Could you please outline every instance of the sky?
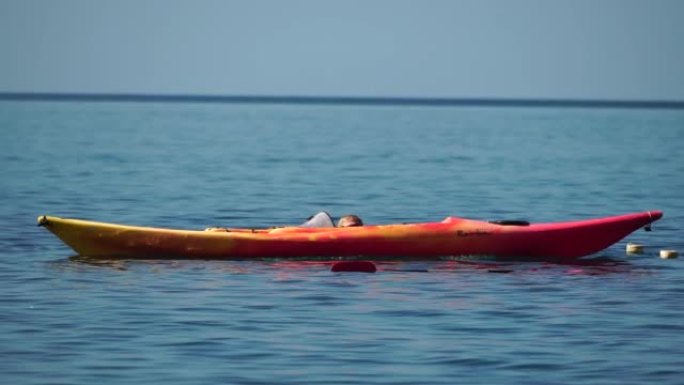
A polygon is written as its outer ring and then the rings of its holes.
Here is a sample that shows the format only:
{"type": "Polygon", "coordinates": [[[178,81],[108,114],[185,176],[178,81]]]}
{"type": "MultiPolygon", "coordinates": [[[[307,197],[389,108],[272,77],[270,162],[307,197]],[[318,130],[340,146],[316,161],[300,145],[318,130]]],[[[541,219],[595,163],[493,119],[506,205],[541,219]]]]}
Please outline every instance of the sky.
{"type": "Polygon", "coordinates": [[[684,100],[684,0],[283,0],[216,1],[142,0],[0,0],[0,92],[63,92],[230,95],[410,97],[451,98],[525,98],[639,100],[684,100]]]}

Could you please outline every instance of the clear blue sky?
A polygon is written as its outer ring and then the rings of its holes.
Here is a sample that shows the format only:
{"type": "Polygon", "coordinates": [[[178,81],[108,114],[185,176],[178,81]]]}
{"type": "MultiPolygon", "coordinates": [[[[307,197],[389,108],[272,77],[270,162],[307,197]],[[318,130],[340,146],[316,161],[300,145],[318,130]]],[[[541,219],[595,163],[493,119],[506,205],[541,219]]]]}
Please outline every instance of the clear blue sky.
{"type": "Polygon", "coordinates": [[[684,0],[484,0],[462,1],[346,0],[230,1],[62,0],[58,1],[0,0],[0,92],[32,91],[57,92],[156,93],[262,95],[549,98],[672,100],[684,100],[684,0]]]}

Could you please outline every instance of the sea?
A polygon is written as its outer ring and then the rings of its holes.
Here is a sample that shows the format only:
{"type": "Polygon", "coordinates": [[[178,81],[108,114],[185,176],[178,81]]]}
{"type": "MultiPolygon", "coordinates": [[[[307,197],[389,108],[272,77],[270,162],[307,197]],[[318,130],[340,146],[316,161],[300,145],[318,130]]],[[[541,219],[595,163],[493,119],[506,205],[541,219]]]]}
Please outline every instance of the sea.
{"type": "Polygon", "coordinates": [[[241,102],[1,100],[0,113],[0,382],[4,384],[487,384],[684,384],[684,259],[660,259],[660,249],[684,250],[684,109],[571,106],[520,106],[241,102]],[[334,215],[357,214],[368,224],[439,221],[450,215],[476,219],[524,219],[534,222],[577,220],[649,210],[665,212],[651,232],[639,231],[596,255],[575,262],[511,261],[471,257],[379,262],[376,274],[331,272],[328,260],[292,261],[93,260],[81,258],[35,222],[43,214],[128,224],[193,229],[212,226],[263,227],[296,224],[322,209],[334,215]],[[627,242],[644,244],[644,254],[626,255],[627,242]]]}

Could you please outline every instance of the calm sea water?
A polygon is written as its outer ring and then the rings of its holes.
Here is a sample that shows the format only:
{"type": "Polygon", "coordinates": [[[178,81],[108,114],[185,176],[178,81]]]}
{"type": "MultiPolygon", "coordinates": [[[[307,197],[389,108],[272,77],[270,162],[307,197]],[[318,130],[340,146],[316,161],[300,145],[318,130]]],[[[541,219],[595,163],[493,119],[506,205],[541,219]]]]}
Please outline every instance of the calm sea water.
{"type": "Polygon", "coordinates": [[[658,259],[660,248],[684,249],[684,160],[684,110],[589,109],[144,103],[16,102],[0,101],[0,381],[9,384],[166,384],[342,384],[556,384],[681,384],[684,364],[684,261],[658,259]],[[89,263],[70,258],[73,253],[35,223],[37,215],[48,214],[133,224],[189,228],[296,224],[322,208],[336,215],[357,213],[370,223],[442,220],[447,215],[486,219],[525,218],[534,221],[579,219],[654,209],[666,212],[651,233],[638,232],[587,262],[570,265],[522,262],[452,261],[383,263],[378,274],[333,274],[326,263],[187,261],[116,261],[89,263]],[[626,241],[648,245],[644,256],[625,256],[626,241]]]}

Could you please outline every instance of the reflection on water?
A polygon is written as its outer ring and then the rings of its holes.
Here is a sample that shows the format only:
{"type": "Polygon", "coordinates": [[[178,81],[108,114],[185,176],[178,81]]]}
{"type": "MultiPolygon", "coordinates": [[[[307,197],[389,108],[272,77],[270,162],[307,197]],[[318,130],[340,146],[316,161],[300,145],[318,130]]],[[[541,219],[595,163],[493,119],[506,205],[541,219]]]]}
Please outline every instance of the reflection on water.
{"type": "MultiPolygon", "coordinates": [[[[405,259],[399,260],[388,258],[384,260],[374,261],[379,273],[428,273],[469,272],[476,273],[523,274],[537,273],[542,274],[593,275],[616,274],[627,274],[635,271],[635,267],[627,261],[608,257],[600,257],[561,261],[557,260],[523,259],[514,261],[492,257],[446,257],[433,261],[405,259]]],[[[80,256],[74,256],[56,263],[61,269],[69,265],[76,268],[81,265],[124,271],[130,268],[146,268],[158,271],[162,269],[205,269],[218,270],[228,273],[239,273],[262,272],[270,270],[297,271],[304,273],[327,271],[337,262],[348,260],[363,260],[358,258],[283,259],[272,258],[248,261],[203,260],[117,259],[93,258],[80,256]]]]}

